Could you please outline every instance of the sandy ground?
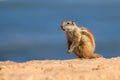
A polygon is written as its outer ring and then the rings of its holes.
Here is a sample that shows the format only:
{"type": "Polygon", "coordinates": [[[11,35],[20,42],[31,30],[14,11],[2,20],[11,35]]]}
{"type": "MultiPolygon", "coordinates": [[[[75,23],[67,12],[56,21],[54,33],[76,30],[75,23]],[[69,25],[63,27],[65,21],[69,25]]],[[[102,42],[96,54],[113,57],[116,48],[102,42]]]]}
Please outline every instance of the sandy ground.
{"type": "Polygon", "coordinates": [[[104,59],[106,58],[90,59],[80,59],[62,60],[34,60],[22,63],[11,62],[11,61],[0,62],[0,80],[120,80],[120,57],[115,57],[117,58],[104,59]]]}

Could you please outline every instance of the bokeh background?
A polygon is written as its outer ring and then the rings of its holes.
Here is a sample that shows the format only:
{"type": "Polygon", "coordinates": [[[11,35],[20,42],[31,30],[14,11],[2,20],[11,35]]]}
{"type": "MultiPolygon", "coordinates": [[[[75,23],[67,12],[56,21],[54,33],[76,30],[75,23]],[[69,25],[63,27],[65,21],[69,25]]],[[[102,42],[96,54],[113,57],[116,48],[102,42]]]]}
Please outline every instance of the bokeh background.
{"type": "Polygon", "coordinates": [[[101,54],[105,57],[108,58],[120,56],[120,0],[46,0],[0,0],[0,61],[10,60],[20,62],[22,62],[30,60],[34,60],[55,59],[70,59],[75,58],[75,54],[67,54],[66,51],[66,42],[65,33],[61,30],[60,26],[63,20],[70,20],[75,21],[77,25],[82,26],[84,26],[90,29],[93,33],[95,37],[96,43],[96,51],[94,52],[101,54]]]}

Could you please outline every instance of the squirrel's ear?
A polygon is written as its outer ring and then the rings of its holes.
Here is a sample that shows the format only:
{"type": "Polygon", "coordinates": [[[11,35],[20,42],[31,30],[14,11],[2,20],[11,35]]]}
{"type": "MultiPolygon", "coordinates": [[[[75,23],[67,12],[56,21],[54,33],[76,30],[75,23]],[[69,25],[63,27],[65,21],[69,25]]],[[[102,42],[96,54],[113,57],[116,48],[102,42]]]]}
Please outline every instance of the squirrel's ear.
{"type": "Polygon", "coordinates": [[[76,24],[73,20],[72,23],[73,25],[77,25],[76,24]]]}

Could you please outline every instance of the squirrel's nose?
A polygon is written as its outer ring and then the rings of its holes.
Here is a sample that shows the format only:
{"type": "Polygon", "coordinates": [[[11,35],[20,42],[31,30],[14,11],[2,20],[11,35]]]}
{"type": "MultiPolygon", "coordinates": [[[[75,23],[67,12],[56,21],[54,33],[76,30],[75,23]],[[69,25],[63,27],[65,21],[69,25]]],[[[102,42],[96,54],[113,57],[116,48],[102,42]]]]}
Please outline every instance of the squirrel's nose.
{"type": "Polygon", "coordinates": [[[65,30],[61,24],[61,28],[64,32],[65,30]]]}

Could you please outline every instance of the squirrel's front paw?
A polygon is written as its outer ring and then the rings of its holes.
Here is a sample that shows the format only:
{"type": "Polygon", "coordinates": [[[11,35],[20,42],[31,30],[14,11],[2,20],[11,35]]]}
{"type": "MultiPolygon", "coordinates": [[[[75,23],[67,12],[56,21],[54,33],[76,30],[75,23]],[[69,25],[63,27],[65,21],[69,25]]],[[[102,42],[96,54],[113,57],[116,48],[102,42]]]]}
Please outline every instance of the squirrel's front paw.
{"type": "Polygon", "coordinates": [[[73,52],[73,49],[69,49],[68,52],[69,53],[73,52]]]}

